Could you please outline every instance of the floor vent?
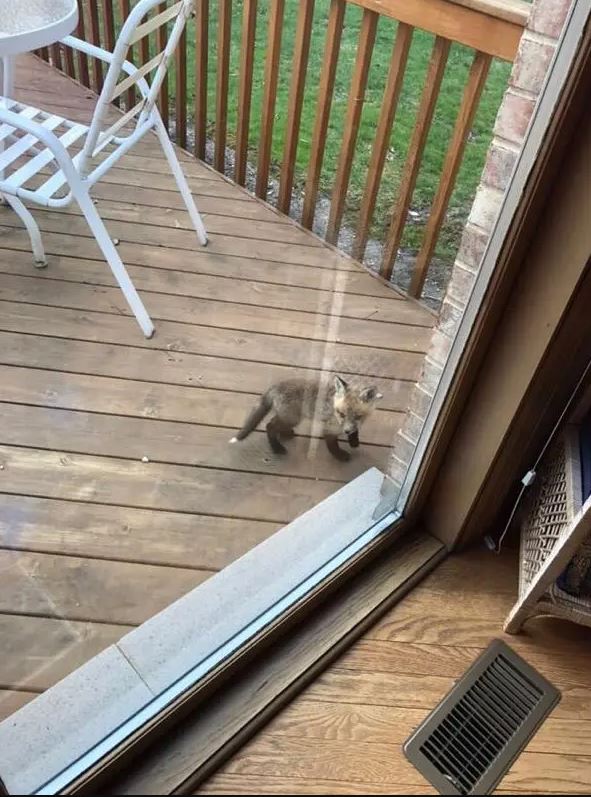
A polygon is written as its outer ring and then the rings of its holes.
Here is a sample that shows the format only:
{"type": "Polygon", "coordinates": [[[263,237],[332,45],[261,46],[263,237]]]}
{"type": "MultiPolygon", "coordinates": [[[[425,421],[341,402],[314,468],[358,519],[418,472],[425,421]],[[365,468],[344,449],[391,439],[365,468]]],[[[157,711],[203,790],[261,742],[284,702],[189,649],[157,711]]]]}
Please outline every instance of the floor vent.
{"type": "Polygon", "coordinates": [[[443,794],[486,794],[492,791],[560,698],[560,692],[547,681],[502,641],[496,640],[487,648],[439,705],[404,745],[404,751],[410,762],[443,794]]]}

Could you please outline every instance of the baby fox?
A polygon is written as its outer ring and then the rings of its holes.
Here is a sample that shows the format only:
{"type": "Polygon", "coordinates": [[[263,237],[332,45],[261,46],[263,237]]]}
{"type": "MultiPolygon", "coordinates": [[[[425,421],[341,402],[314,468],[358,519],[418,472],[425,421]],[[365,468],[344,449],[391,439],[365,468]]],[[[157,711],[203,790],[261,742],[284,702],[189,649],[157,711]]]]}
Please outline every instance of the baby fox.
{"type": "Polygon", "coordinates": [[[283,454],[287,452],[280,439],[294,437],[294,429],[304,418],[313,419],[316,415],[321,422],[324,439],[331,454],[340,461],[349,461],[350,453],[340,448],[338,438],[341,433],[346,434],[352,448],[359,445],[358,431],[360,425],[374,408],[375,404],[382,396],[374,386],[364,387],[349,386],[340,376],[334,376],[333,380],[323,387],[320,380],[310,381],[295,378],[282,381],[270,387],[262,396],[258,404],[248,416],[242,428],[230,442],[234,443],[245,439],[256,427],[263,418],[273,411],[273,416],[266,425],[267,437],[274,453],[283,454]]]}

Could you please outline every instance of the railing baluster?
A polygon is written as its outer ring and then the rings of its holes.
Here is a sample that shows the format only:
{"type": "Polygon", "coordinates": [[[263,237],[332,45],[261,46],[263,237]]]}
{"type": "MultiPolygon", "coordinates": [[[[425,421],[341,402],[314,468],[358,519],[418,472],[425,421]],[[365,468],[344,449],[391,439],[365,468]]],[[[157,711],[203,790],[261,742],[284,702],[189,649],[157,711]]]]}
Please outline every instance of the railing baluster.
{"type": "Polygon", "coordinates": [[[195,32],[195,156],[204,160],[206,151],[207,123],[208,68],[208,55],[209,37],[208,33],[209,21],[209,0],[200,0],[196,5],[195,32]]]}
{"type": "MultiPolygon", "coordinates": [[[[120,0],[121,22],[122,26],[130,13],[130,0],[120,0]]],[[[136,101],[135,98],[135,86],[131,86],[127,91],[126,102],[126,108],[130,109],[135,106],[136,101]]],[[[134,62],[134,48],[129,47],[127,59],[134,62]]]]}
{"type": "MultiPolygon", "coordinates": [[[[102,0],[103,18],[104,44],[105,49],[112,53],[115,45],[114,13],[113,4],[113,0],[102,0]]],[[[120,104],[119,98],[115,98],[115,102],[116,106],[120,104]]]]}
{"type": "Polygon", "coordinates": [[[76,73],[74,59],[74,54],[72,48],[65,46],[63,48],[63,55],[65,62],[65,70],[67,75],[72,78],[76,80],[76,73]]]}
{"type": "MultiPolygon", "coordinates": [[[[160,87],[158,104],[160,113],[167,131],[169,127],[169,75],[168,71],[160,87]]],[[[165,49],[168,37],[167,34],[167,24],[158,26],[156,33],[157,51],[162,51],[165,49]]],[[[158,13],[166,11],[168,3],[164,2],[158,6],[158,13]]]]}
{"type": "Polygon", "coordinates": [[[232,5],[232,0],[219,0],[218,36],[217,41],[218,57],[216,83],[216,121],[214,155],[214,167],[223,174],[225,170],[225,155],[227,131],[228,90],[229,80],[230,48],[232,5]]]}
{"type": "MultiPolygon", "coordinates": [[[[330,0],[328,15],[318,25],[326,28],[303,201],[302,226],[312,229],[327,146],[333,142],[328,136],[348,3],[363,10],[337,158],[329,165],[335,176],[325,237],[329,243],[337,243],[345,214],[380,16],[398,21],[369,161],[351,254],[363,261],[384,179],[384,171],[394,125],[399,117],[401,92],[415,30],[424,29],[436,35],[384,247],[381,275],[390,280],[418,179],[452,43],[458,40],[475,54],[416,263],[409,292],[419,297],[439,238],[492,57],[514,59],[520,30],[524,28],[527,12],[516,7],[507,18],[507,11],[453,0],[424,0],[425,8],[441,3],[441,12],[424,19],[423,6],[413,0],[330,0]]],[[[295,181],[300,177],[297,161],[306,83],[314,31],[315,0],[301,0],[289,8],[298,13],[292,63],[279,75],[286,0],[269,0],[259,141],[249,141],[253,109],[257,20],[262,5],[256,0],[243,0],[242,21],[232,42],[232,0],[219,0],[216,7],[217,35],[215,109],[209,108],[214,167],[224,174],[228,131],[230,69],[235,45],[239,49],[237,114],[234,177],[237,184],[246,184],[249,146],[257,149],[256,195],[267,200],[273,150],[274,126],[279,82],[289,82],[286,125],[279,178],[277,208],[288,215],[295,181]]],[[[192,35],[192,21],[175,51],[176,79],[174,119],[176,143],[186,147],[188,117],[194,112],[195,156],[204,159],[207,151],[209,73],[209,0],[195,0],[195,109],[187,108],[187,38],[192,35]]],[[[118,30],[138,0],[79,0],[79,37],[112,51],[118,30]]],[[[36,53],[95,91],[101,91],[105,74],[105,64],[57,44],[36,53]]],[[[170,23],[155,28],[130,48],[129,58],[142,66],[166,46],[170,23]]],[[[158,104],[166,129],[172,124],[168,80],[159,87],[158,104]]],[[[119,95],[127,107],[134,106],[138,87],[126,83],[119,95]]],[[[145,19],[166,10],[176,0],[158,0],[145,19]]]]}
{"type": "Polygon", "coordinates": [[[175,66],[176,70],[175,81],[175,121],[176,143],[185,149],[187,142],[187,68],[186,49],[187,41],[185,28],[182,34],[175,52],[175,66]]]}
{"type": "Polygon", "coordinates": [[[425,145],[430,128],[451,44],[449,40],[437,37],[434,44],[412,138],[409,147],[406,161],[386,241],[381,270],[381,274],[386,280],[390,279],[405,225],[420,166],[425,145]]]}
{"type": "Polygon", "coordinates": [[[43,47],[38,50],[38,54],[41,58],[47,62],[49,62],[49,51],[47,47],[43,47]]]}
{"type": "Polygon", "coordinates": [[[250,116],[252,93],[256,24],[257,0],[244,0],[242,34],[240,60],[240,78],[236,146],[234,180],[241,185],[245,185],[248,148],[250,116]]]}
{"type": "Polygon", "coordinates": [[[382,176],[384,165],[390,142],[392,127],[398,104],[414,28],[410,26],[399,22],[377,128],[370,161],[352,253],[355,258],[362,260],[365,252],[369,231],[382,176]]]}
{"type": "Polygon", "coordinates": [[[277,207],[283,213],[288,214],[290,209],[293,185],[295,164],[299,135],[306,74],[308,62],[314,6],[314,0],[300,0],[295,40],[291,83],[287,114],[286,133],[277,207]]]}
{"type": "Polygon", "coordinates": [[[114,50],[115,40],[114,15],[113,0],[102,0],[103,16],[103,24],[105,48],[106,49],[111,52],[114,50]]]}
{"type": "MultiPolygon", "coordinates": [[[[81,51],[77,51],[78,69],[78,73],[79,79],[84,86],[90,89],[89,64],[88,56],[81,51]]],[[[76,32],[76,36],[82,40],[86,40],[85,23],[85,4],[79,1],[78,5],[79,17],[78,26],[76,32]]]]}
{"type": "Polygon", "coordinates": [[[324,153],[333,94],[345,12],[346,8],[345,0],[331,0],[327,29],[324,59],[320,79],[316,115],[311,144],[311,151],[305,187],[304,201],[301,224],[311,230],[313,224],[318,188],[324,153]]]}
{"type": "MultiPolygon", "coordinates": [[[[141,65],[143,65],[150,61],[150,39],[148,35],[140,39],[140,49],[141,65]]],[[[149,14],[146,14],[145,20],[149,19],[149,14]]]]}
{"type": "MultiPolygon", "coordinates": [[[[90,40],[92,44],[100,47],[102,44],[101,40],[98,7],[98,3],[91,0],[88,5],[89,10],[90,32],[90,40]]],[[[102,90],[103,82],[103,64],[99,59],[93,58],[93,88],[98,94],[102,90]]]]}
{"type": "Polygon", "coordinates": [[[422,246],[416,261],[409,291],[411,296],[420,297],[430,261],[433,254],[461,163],[468,136],[489,71],[492,56],[477,51],[474,58],[464,92],[450,143],[447,151],[437,192],[431,208],[422,246]]]}
{"type": "Polygon", "coordinates": [[[61,48],[58,42],[50,46],[51,56],[54,68],[56,68],[61,71],[63,71],[62,58],[61,48]]]}
{"type": "Polygon", "coordinates": [[[271,0],[268,28],[268,40],[265,66],[263,103],[260,138],[258,156],[256,185],[255,192],[258,197],[266,199],[267,195],[271,153],[278,75],[285,0],[271,0]]]}
{"type": "Polygon", "coordinates": [[[359,127],[368,75],[379,16],[376,12],[364,10],[355,65],[353,74],[343,135],[343,142],[340,152],[335,181],[331,197],[331,204],[325,239],[331,243],[336,243],[341,224],[359,127]]]}

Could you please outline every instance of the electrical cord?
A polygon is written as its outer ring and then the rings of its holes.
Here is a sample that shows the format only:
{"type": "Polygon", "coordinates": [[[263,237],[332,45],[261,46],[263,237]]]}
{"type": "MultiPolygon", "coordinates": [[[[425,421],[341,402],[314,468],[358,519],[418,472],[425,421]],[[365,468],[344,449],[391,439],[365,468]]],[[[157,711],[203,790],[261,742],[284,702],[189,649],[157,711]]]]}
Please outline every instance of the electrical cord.
{"type": "Polygon", "coordinates": [[[567,403],[554,426],[535,462],[532,468],[528,470],[521,480],[521,488],[502,533],[497,541],[490,535],[485,536],[484,541],[487,548],[492,552],[500,554],[503,542],[505,537],[508,532],[518,507],[525,492],[530,485],[534,483],[539,465],[570,407],[587,375],[591,369],[591,359],[587,364],[578,382],[567,403]]]}

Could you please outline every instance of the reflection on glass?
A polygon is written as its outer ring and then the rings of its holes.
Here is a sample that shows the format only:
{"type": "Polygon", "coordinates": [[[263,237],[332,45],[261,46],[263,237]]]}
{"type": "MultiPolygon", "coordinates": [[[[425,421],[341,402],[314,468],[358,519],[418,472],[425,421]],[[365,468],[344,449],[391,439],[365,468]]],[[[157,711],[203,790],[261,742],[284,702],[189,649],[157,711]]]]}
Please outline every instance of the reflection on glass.
{"type": "MultiPolygon", "coordinates": [[[[160,106],[171,136],[191,153],[179,156],[209,231],[209,247],[200,248],[157,141],[149,136],[95,187],[96,202],[157,328],[152,341],[142,338],[75,205],[60,212],[37,213],[51,262],[45,272],[32,272],[26,236],[7,208],[1,208],[3,307],[0,536],[1,608],[0,719],[4,718],[358,476],[375,467],[384,477],[382,493],[372,510],[375,521],[392,511],[430,396],[420,405],[414,385],[426,383],[439,325],[450,329],[448,286],[514,56],[506,38],[499,54],[440,37],[348,2],[317,0],[316,4],[287,2],[281,19],[275,3],[259,2],[255,21],[242,36],[243,3],[233,3],[230,39],[218,38],[218,3],[209,3],[209,65],[195,98],[195,41],[205,41],[202,18],[191,19],[171,80],[162,89],[160,106]],[[243,47],[253,49],[252,75],[240,77],[243,47]],[[307,72],[296,29],[309,30],[307,72]],[[277,92],[264,75],[277,69],[277,92]],[[218,85],[227,93],[216,107],[218,85]],[[216,168],[194,160],[193,152],[216,168]]],[[[49,63],[27,56],[19,60],[15,86],[19,101],[65,115],[93,113],[89,90],[101,87],[92,59],[74,62],[53,52],[49,63]],[[81,85],[62,77],[53,66],[63,66],[81,85]]],[[[119,5],[91,0],[100,15],[102,45],[120,29],[119,5]]],[[[147,64],[163,43],[153,34],[129,54],[136,64],[147,64]]],[[[132,109],[133,88],[127,85],[118,98],[121,110],[132,109]]],[[[462,4],[450,3],[450,14],[467,13],[462,4]]],[[[91,36],[87,18],[79,36],[91,36]]]]}

